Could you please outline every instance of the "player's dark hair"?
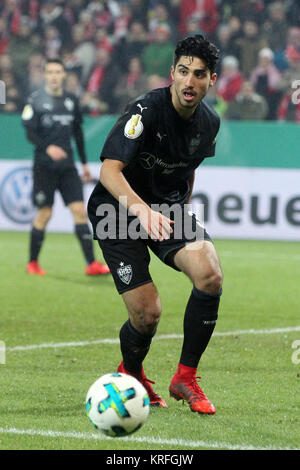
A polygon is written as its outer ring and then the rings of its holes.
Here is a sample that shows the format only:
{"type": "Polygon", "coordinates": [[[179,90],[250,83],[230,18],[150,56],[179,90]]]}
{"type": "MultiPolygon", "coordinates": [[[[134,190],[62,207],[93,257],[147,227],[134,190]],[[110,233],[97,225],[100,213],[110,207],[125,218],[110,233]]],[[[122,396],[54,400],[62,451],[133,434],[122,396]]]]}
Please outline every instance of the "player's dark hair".
{"type": "Polygon", "coordinates": [[[174,60],[173,64],[175,68],[181,56],[197,57],[203,60],[207,66],[211,73],[211,74],[215,72],[216,68],[220,55],[218,48],[212,43],[206,39],[201,35],[199,34],[192,37],[188,37],[178,42],[175,51],[174,56],[174,60]]]}
{"type": "Polygon", "coordinates": [[[63,62],[60,58],[48,58],[47,60],[46,58],[45,65],[45,69],[47,65],[52,63],[61,65],[63,68],[64,70],[65,68],[65,66],[63,62]]]}

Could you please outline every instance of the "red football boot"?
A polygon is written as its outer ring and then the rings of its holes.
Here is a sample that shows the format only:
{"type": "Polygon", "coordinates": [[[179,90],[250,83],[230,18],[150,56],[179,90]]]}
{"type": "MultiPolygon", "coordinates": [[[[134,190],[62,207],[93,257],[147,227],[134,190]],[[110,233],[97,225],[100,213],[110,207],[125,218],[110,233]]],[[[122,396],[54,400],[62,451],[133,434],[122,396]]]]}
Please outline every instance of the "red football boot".
{"type": "Polygon", "coordinates": [[[152,381],[147,378],[145,374],[143,366],[141,372],[135,374],[133,373],[128,372],[124,367],[123,360],[119,365],[117,369],[117,372],[124,373],[132,376],[136,378],[145,388],[148,394],[150,402],[150,406],[162,407],[166,408],[168,407],[165,401],[156,393],[154,391],[151,385],[156,383],[152,381]]]}
{"type": "Polygon", "coordinates": [[[85,274],[90,275],[98,275],[109,274],[110,272],[110,270],[108,266],[101,263],[97,261],[94,261],[86,267],[85,272],[85,274]]]}
{"type": "Polygon", "coordinates": [[[196,368],[188,367],[179,364],[176,372],[172,380],[169,388],[170,396],[178,400],[186,400],[189,405],[192,412],[197,412],[203,414],[214,414],[216,410],[215,406],[211,403],[197,383],[197,379],[200,379],[200,377],[196,377],[196,368]]]}
{"type": "Polygon", "coordinates": [[[42,276],[46,275],[46,273],[40,266],[38,262],[38,261],[35,260],[28,263],[26,269],[27,273],[35,275],[39,275],[42,276]]]}

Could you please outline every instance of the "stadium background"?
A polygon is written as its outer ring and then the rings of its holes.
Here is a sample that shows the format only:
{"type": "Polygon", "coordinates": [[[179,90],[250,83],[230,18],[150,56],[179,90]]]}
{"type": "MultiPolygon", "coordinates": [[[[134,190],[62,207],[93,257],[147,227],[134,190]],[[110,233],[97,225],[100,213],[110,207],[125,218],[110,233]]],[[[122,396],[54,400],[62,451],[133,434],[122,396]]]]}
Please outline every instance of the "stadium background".
{"type": "MultiPolygon", "coordinates": [[[[3,0],[0,7],[0,79],[5,86],[6,102],[0,105],[0,199],[0,228],[6,230],[29,230],[34,211],[30,202],[32,147],[26,140],[20,121],[20,115],[28,95],[43,83],[43,64],[45,57],[63,57],[68,73],[66,87],[79,97],[85,118],[84,125],[88,155],[93,175],[97,178],[99,171],[98,156],[107,133],[127,101],[148,90],[169,84],[173,50],[175,42],[186,35],[200,32],[216,43],[223,55],[218,68],[219,77],[216,88],[210,92],[207,99],[221,115],[223,123],[219,134],[216,159],[206,161],[197,175],[193,202],[196,210],[199,203],[206,203],[206,227],[216,237],[297,240],[300,222],[299,163],[296,148],[298,125],[300,118],[299,107],[292,98],[292,93],[297,97],[293,84],[300,76],[300,7],[297,1],[244,0],[240,1],[204,0],[168,0],[163,2],[152,0],[107,1],[71,0],[3,0]]],[[[49,231],[72,232],[72,220],[57,195],[55,216],[49,224],[49,231]]],[[[87,199],[93,185],[86,185],[85,196],[87,199]]]]}

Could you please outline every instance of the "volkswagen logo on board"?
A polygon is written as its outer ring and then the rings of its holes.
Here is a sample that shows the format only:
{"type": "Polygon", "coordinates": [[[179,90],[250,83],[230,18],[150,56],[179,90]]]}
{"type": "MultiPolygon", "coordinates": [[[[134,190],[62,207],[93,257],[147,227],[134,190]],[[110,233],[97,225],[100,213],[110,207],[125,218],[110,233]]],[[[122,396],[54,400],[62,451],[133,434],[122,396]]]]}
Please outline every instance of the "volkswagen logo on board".
{"type": "Polygon", "coordinates": [[[9,172],[4,178],[1,184],[0,191],[0,206],[5,215],[11,220],[19,224],[25,224],[29,223],[33,220],[36,210],[33,205],[32,200],[32,169],[29,167],[19,167],[9,172]]]}

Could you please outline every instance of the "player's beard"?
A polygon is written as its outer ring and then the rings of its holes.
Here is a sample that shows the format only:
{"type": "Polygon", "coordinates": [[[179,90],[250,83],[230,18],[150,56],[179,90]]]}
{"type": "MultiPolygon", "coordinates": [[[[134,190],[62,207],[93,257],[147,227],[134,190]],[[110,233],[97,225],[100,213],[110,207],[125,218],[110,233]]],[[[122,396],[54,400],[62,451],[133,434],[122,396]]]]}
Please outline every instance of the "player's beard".
{"type": "Polygon", "coordinates": [[[195,110],[199,103],[205,95],[204,93],[203,96],[194,95],[194,98],[190,103],[185,100],[184,97],[183,92],[188,90],[178,90],[178,89],[174,83],[174,88],[177,98],[178,101],[181,107],[185,109],[195,110]]]}

